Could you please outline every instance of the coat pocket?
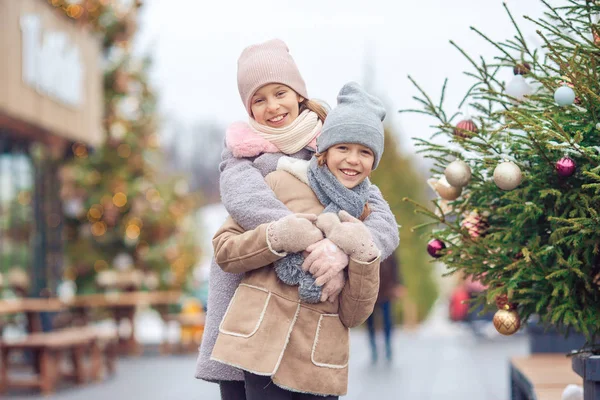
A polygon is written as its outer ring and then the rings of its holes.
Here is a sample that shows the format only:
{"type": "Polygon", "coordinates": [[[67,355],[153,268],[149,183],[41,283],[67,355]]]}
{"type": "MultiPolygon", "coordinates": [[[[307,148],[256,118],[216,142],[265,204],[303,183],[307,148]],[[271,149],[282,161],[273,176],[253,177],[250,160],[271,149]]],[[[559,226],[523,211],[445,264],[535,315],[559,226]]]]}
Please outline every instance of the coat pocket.
{"type": "Polygon", "coordinates": [[[229,335],[247,338],[255,334],[258,330],[263,319],[272,294],[266,289],[255,286],[244,284],[240,284],[236,290],[219,327],[219,332],[224,334],[229,335]]]}
{"type": "Polygon", "coordinates": [[[346,368],[348,364],[349,354],[349,329],[344,326],[340,320],[338,314],[322,314],[320,316],[313,345],[311,356],[312,363],[317,366],[338,369],[346,368]]]}

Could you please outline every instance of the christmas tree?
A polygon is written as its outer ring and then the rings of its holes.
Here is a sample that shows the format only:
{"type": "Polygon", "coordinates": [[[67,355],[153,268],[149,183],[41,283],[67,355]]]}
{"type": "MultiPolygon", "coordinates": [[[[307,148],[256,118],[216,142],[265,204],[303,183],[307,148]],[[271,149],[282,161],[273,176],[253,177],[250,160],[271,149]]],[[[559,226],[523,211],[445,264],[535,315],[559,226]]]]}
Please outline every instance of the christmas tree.
{"type": "Polygon", "coordinates": [[[515,28],[516,36],[497,43],[475,28],[471,28],[496,49],[497,55],[491,60],[470,56],[457,45],[451,42],[467,59],[473,68],[465,73],[473,79],[473,86],[467,90],[463,103],[471,115],[448,114],[443,106],[446,84],[442,88],[440,101],[436,102],[413,81],[420,94],[415,97],[423,109],[403,110],[428,114],[436,120],[436,130],[428,141],[416,139],[419,151],[434,161],[431,184],[439,196],[431,209],[413,200],[418,212],[428,216],[430,221],[416,229],[435,225],[427,251],[448,265],[449,271],[481,281],[487,288],[476,301],[489,309],[498,308],[493,322],[500,333],[512,334],[534,314],[544,323],[553,325],[567,333],[573,330],[583,333],[591,344],[600,331],[600,219],[600,42],[598,21],[600,1],[571,0],[554,6],[542,0],[547,10],[541,18],[523,17],[535,25],[542,44],[536,48],[528,43],[507,7],[506,11],[515,28]],[[515,74],[508,83],[498,78],[507,68],[515,74]]]}
{"type": "Polygon", "coordinates": [[[136,14],[141,2],[96,0],[66,1],[51,1],[52,5],[99,33],[102,37],[104,60],[104,127],[107,141],[101,146],[92,150],[80,143],[73,144],[73,160],[61,170],[62,186],[61,194],[64,202],[67,263],[65,278],[75,280],[80,292],[93,292],[99,287],[129,289],[183,287],[198,258],[198,246],[194,231],[193,213],[198,203],[197,195],[189,192],[186,180],[162,173],[161,167],[162,159],[157,135],[156,98],[148,82],[149,59],[138,59],[132,55],[132,39],[136,29],[136,14]]]}

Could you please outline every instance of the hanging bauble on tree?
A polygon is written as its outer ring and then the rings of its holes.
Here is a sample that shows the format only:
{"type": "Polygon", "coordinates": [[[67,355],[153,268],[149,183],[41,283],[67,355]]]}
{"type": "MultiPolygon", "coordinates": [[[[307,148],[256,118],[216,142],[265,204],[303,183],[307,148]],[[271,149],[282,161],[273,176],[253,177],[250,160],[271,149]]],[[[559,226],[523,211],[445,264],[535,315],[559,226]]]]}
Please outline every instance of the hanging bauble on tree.
{"type": "Polygon", "coordinates": [[[428,184],[442,199],[451,201],[456,199],[461,196],[462,191],[462,187],[455,187],[449,184],[444,175],[440,179],[430,178],[427,182],[428,184]]]}
{"type": "Polygon", "coordinates": [[[467,163],[461,160],[455,160],[447,166],[444,172],[444,175],[447,181],[451,186],[458,187],[462,187],[466,186],[469,182],[471,178],[471,170],[467,163]]]}
{"type": "Polygon", "coordinates": [[[461,223],[461,226],[467,230],[470,236],[474,239],[485,236],[489,227],[486,217],[490,214],[481,214],[475,210],[467,214],[461,223]]]}
{"type": "Polygon", "coordinates": [[[556,90],[554,94],[554,98],[557,104],[561,106],[568,106],[573,104],[575,100],[576,96],[574,90],[569,87],[565,85],[560,87],[556,90]]]}
{"type": "Polygon", "coordinates": [[[570,177],[575,173],[576,169],[576,165],[575,161],[568,157],[563,157],[555,164],[555,169],[558,175],[562,177],[570,177]]]}
{"type": "Polygon", "coordinates": [[[508,161],[500,163],[494,170],[493,177],[494,182],[500,189],[505,190],[512,190],[516,188],[521,182],[522,178],[522,174],[520,169],[515,163],[508,161]]]}
{"type": "Polygon", "coordinates": [[[428,243],[427,247],[427,251],[428,253],[431,257],[438,258],[442,256],[443,255],[439,252],[447,247],[446,246],[441,240],[437,239],[433,239],[428,243]]]}
{"type": "MultiPolygon", "coordinates": [[[[563,81],[560,82],[561,87],[562,86],[566,86],[570,88],[574,91],[575,91],[575,88],[573,84],[570,79],[566,76],[563,76],[563,81]]],[[[575,93],[575,97],[574,102],[576,105],[580,105],[581,104],[581,100],[579,96],[575,93]]]]}
{"type": "Polygon", "coordinates": [[[453,131],[454,135],[463,138],[468,138],[472,136],[478,132],[478,129],[474,122],[470,119],[466,119],[459,122],[456,126],[453,131]]]}
{"type": "Polygon", "coordinates": [[[516,74],[511,81],[507,84],[506,89],[506,94],[511,97],[519,101],[523,101],[526,97],[532,93],[532,89],[529,85],[525,80],[522,74],[516,74]]]}
{"type": "Polygon", "coordinates": [[[507,336],[511,335],[515,333],[520,329],[521,323],[520,318],[518,314],[515,310],[509,310],[499,309],[495,314],[493,318],[493,323],[497,331],[501,334],[507,336]]]}

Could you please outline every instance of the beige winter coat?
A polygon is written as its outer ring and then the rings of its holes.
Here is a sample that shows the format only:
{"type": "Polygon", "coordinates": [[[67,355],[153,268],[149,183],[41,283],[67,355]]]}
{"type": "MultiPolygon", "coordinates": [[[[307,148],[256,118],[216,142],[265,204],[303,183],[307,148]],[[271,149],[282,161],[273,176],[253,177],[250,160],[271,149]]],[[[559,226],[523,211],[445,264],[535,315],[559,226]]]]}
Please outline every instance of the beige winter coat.
{"type": "MultiPolygon", "coordinates": [[[[379,288],[379,258],[370,263],[362,263],[351,259],[347,268],[347,282],[339,297],[334,303],[326,302],[315,304],[299,303],[298,286],[288,286],[278,279],[271,264],[282,257],[269,249],[267,238],[267,223],[247,232],[229,218],[216,234],[213,240],[216,261],[224,271],[234,273],[247,273],[235,293],[219,328],[219,333],[211,359],[260,375],[271,376],[274,384],[292,391],[326,395],[343,395],[347,392],[349,348],[349,328],[357,326],[364,322],[373,311],[379,288]]],[[[267,182],[281,201],[293,212],[321,214],[323,208],[310,187],[286,171],[275,171],[266,177],[267,182]]]]}

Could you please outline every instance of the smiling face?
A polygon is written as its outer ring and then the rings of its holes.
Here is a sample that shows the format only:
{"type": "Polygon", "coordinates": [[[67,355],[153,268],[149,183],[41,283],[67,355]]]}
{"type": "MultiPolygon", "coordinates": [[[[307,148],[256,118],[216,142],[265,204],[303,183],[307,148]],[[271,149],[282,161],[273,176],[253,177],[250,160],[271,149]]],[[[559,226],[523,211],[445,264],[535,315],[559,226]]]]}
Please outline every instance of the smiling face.
{"type": "Polygon", "coordinates": [[[347,188],[351,189],[358,185],[371,174],[375,159],[373,151],[369,148],[360,144],[348,143],[343,143],[332,146],[326,151],[325,158],[325,162],[329,169],[339,182],[347,188]]]}
{"type": "Polygon", "coordinates": [[[289,87],[282,84],[275,83],[266,85],[256,91],[251,100],[251,109],[253,118],[260,124],[274,128],[282,128],[291,124],[299,116],[299,105],[304,99],[289,87]]]}

